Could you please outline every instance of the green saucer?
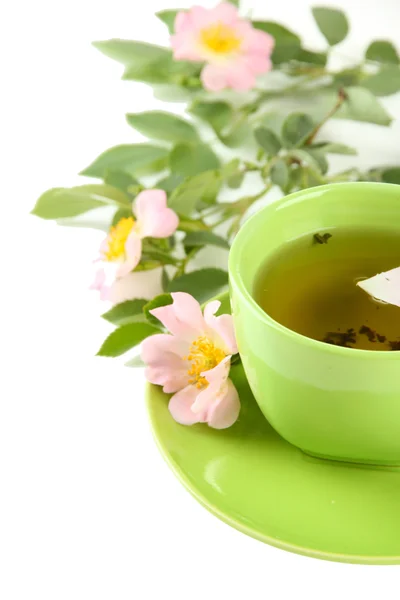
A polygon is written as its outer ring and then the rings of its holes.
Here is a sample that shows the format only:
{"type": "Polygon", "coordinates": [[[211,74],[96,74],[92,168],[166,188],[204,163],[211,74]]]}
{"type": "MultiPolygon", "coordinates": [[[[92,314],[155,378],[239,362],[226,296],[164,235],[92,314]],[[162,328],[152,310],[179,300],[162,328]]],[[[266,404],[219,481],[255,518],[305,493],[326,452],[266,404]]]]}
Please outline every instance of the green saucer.
{"type": "MultiPolygon", "coordinates": [[[[161,452],[174,473],[198,501],[219,518],[242,532],[266,543],[290,551],[322,559],[344,562],[371,564],[400,564],[400,468],[359,465],[312,458],[287,442],[276,433],[265,419],[254,400],[241,365],[231,368],[231,377],[239,393],[242,408],[238,422],[227,430],[214,430],[203,424],[187,427],[180,425],[173,420],[168,410],[168,396],[157,386],[147,385],[147,403],[153,432],[161,452]]],[[[223,312],[230,312],[228,295],[219,298],[223,301],[223,312]]]]}

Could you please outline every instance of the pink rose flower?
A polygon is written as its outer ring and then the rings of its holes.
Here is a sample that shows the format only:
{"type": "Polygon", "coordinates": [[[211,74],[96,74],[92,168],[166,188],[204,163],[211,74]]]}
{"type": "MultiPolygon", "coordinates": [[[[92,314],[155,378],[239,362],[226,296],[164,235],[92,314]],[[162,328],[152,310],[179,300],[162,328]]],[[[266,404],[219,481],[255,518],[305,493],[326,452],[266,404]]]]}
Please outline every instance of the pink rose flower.
{"type": "Polygon", "coordinates": [[[237,10],[231,3],[223,2],[213,9],[208,9],[198,6],[194,6],[187,12],[181,12],[177,14],[175,22],[175,34],[171,38],[171,42],[175,60],[182,60],[207,62],[200,75],[205,88],[212,91],[219,91],[225,88],[232,88],[236,90],[249,90],[254,87],[257,75],[268,72],[272,67],[270,58],[274,45],[274,39],[268,34],[252,27],[250,22],[240,18],[237,10]]]}
{"type": "Polygon", "coordinates": [[[102,300],[111,300],[113,286],[116,281],[126,277],[139,264],[142,252],[142,239],[147,237],[160,238],[170,237],[176,230],[180,221],[177,215],[172,209],[167,207],[167,197],[165,191],[156,189],[144,191],[138,194],[133,206],[133,216],[122,218],[110,231],[100,248],[100,257],[96,260],[101,262],[101,268],[97,270],[91,289],[99,290],[102,300]]]}
{"type": "Polygon", "coordinates": [[[240,403],[237,391],[229,377],[231,355],[238,353],[233,326],[232,316],[228,315],[214,316],[220,305],[220,301],[212,301],[206,305],[203,316],[199,303],[189,294],[181,292],[172,293],[173,304],[154,309],[150,311],[172,334],[158,334],[148,337],[142,344],[142,359],[147,365],[145,373],[147,380],[152,383],[163,386],[163,392],[173,393],[169,403],[169,409],[174,419],[181,424],[207,423],[214,428],[221,429],[229,427],[237,420],[240,409],[240,403]]]}

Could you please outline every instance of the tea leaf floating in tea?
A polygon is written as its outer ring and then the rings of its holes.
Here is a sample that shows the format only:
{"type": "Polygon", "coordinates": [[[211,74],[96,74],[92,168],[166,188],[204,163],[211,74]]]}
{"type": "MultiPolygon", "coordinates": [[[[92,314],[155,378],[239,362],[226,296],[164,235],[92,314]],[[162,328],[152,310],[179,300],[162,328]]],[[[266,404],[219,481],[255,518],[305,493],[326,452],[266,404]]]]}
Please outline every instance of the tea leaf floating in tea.
{"type": "Polygon", "coordinates": [[[367,279],[356,282],[358,286],[374,298],[383,302],[400,307],[400,267],[379,274],[367,279]]]}
{"type": "Polygon", "coordinates": [[[322,341],[329,344],[334,345],[345,347],[352,347],[348,344],[356,344],[356,333],[354,328],[350,328],[345,332],[328,332],[322,341]]]}
{"type": "Polygon", "coordinates": [[[328,243],[328,241],[332,236],[332,234],[328,233],[321,234],[317,233],[313,235],[314,242],[318,243],[319,244],[324,244],[328,243]]]}

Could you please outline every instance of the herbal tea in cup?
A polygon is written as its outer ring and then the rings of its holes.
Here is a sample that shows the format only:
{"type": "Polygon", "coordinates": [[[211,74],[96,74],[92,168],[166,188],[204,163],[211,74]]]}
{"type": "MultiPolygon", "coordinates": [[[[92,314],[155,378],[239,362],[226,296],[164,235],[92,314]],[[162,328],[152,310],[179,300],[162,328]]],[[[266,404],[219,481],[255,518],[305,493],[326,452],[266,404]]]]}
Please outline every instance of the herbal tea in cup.
{"type": "Polygon", "coordinates": [[[376,351],[400,350],[400,308],[374,299],[358,286],[356,282],[400,266],[400,234],[382,229],[344,227],[305,235],[296,240],[288,242],[268,258],[260,270],[255,285],[254,297],[263,310],[279,323],[300,334],[332,345],[376,351]]]}

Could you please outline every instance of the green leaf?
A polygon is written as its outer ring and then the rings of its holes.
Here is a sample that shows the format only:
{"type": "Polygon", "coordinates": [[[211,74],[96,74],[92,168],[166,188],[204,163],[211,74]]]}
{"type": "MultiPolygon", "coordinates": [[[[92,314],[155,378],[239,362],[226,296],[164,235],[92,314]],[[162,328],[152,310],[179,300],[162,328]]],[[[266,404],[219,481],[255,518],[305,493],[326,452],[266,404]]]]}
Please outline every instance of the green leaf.
{"type": "Polygon", "coordinates": [[[167,272],[166,269],[163,269],[162,271],[161,282],[163,291],[165,292],[168,287],[169,283],[170,280],[167,272]]]}
{"type": "Polygon", "coordinates": [[[292,60],[296,58],[301,46],[301,41],[299,36],[288,29],[277,23],[269,21],[253,21],[253,25],[254,27],[271,35],[275,39],[275,44],[272,55],[272,60],[273,64],[280,64],[292,60]]]}
{"type": "Polygon", "coordinates": [[[113,186],[124,191],[124,192],[128,192],[130,187],[133,186],[139,185],[139,182],[133,177],[129,174],[122,171],[114,170],[110,170],[105,173],[104,180],[106,184],[113,186]]]}
{"type": "Polygon", "coordinates": [[[253,136],[251,128],[248,126],[248,122],[241,119],[239,119],[238,122],[234,123],[233,126],[222,134],[219,135],[221,142],[230,148],[235,148],[246,145],[250,140],[250,144],[253,140],[253,136]]]}
{"type": "Polygon", "coordinates": [[[313,52],[303,48],[301,48],[297,53],[294,58],[297,62],[315,65],[320,66],[325,66],[327,62],[327,53],[313,52]]]}
{"type": "Polygon", "coordinates": [[[238,170],[240,170],[240,160],[236,158],[222,165],[221,170],[221,174],[224,179],[226,179],[232,176],[237,174],[238,170]]]}
{"type": "Polygon", "coordinates": [[[104,152],[90,165],[79,174],[94,177],[103,178],[109,170],[119,170],[129,174],[134,174],[142,168],[155,163],[155,162],[168,156],[168,150],[160,147],[148,144],[126,144],[115,146],[104,152]]]}
{"type": "Polygon", "coordinates": [[[136,322],[123,325],[118,328],[109,335],[104,342],[97,354],[99,356],[104,356],[115,357],[119,356],[140,343],[149,336],[160,332],[160,329],[153,326],[147,323],[136,322]]]}
{"type": "Polygon", "coordinates": [[[127,218],[132,216],[132,208],[122,208],[116,211],[112,220],[111,225],[111,226],[115,226],[122,218],[127,218]]]}
{"type": "Polygon", "coordinates": [[[220,172],[216,170],[211,170],[185,179],[173,192],[169,199],[168,205],[180,215],[189,217],[194,212],[199,201],[210,203],[214,203],[222,184],[222,178],[220,172]]]}
{"type": "Polygon", "coordinates": [[[383,181],[387,183],[398,184],[400,185],[400,167],[392,167],[382,171],[382,175],[381,176],[383,181]]]}
{"type": "Polygon", "coordinates": [[[217,169],[220,165],[220,161],[208,145],[204,144],[191,145],[183,144],[179,144],[172,149],[170,156],[170,167],[172,172],[186,177],[191,176],[213,169],[217,169]]]}
{"type": "Polygon", "coordinates": [[[228,273],[220,269],[212,268],[207,268],[194,271],[172,280],[169,285],[168,292],[174,292],[179,291],[186,292],[192,295],[197,299],[199,303],[203,303],[220,293],[226,290],[228,285],[228,273]]]}
{"type": "Polygon", "coordinates": [[[328,164],[326,158],[321,150],[306,147],[308,149],[304,148],[293,150],[290,154],[294,157],[317,171],[317,172],[326,173],[328,169],[328,164]]]}
{"type": "Polygon", "coordinates": [[[188,112],[209,123],[219,136],[223,130],[231,124],[234,115],[234,111],[231,105],[223,101],[216,101],[212,102],[204,101],[196,101],[190,108],[188,112]]]}
{"type": "Polygon", "coordinates": [[[195,231],[187,234],[184,240],[184,245],[192,247],[195,246],[201,246],[210,245],[230,250],[229,249],[230,247],[226,239],[209,231],[195,231]]]}
{"type": "Polygon", "coordinates": [[[143,299],[135,299],[123,302],[114,306],[108,311],[102,315],[102,318],[114,324],[119,326],[140,320],[144,320],[143,307],[147,304],[147,300],[143,299]]]}
{"type": "Polygon", "coordinates": [[[64,227],[69,227],[91,229],[95,229],[107,233],[109,232],[109,225],[96,219],[88,217],[77,217],[79,218],[74,217],[57,219],[56,220],[57,225],[64,227]]]}
{"type": "Polygon", "coordinates": [[[236,189],[240,188],[243,182],[246,173],[238,171],[236,174],[234,174],[227,178],[226,183],[231,189],[236,189]]]}
{"type": "Polygon", "coordinates": [[[347,69],[340,71],[333,74],[333,85],[339,89],[344,87],[358,85],[361,78],[362,78],[362,74],[359,68],[351,68],[347,69]]]}
{"type": "Polygon", "coordinates": [[[221,175],[224,180],[229,187],[233,189],[236,189],[240,187],[243,181],[245,174],[241,169],[239,159],[234,159],[224,164],[221,169],[221,175]]]}
{"type": "Polygon", "coordinates": [[[329,165],[324,153],[320,150],[316,149],[308,148],[304,151],[306,151],[308,155],[310,155],[314,162],[317,166],[316,170],[321,172],[322,174],[326,174],[329,168],[329,165]]]}
{"type": "Polygon", "coordinates": [[[319,29],[331,46],[338,44],[346,38],[349,30],[349,24],[346,15],[341,10],[325,7],[312,7],[312,13],[319,29]]]}
{"type": "Polygon", "coordinates": [[[369,90],[377,96],[385,96],[393,94],[400,91],[400,68],[397,66],[383,66],[379,72],[363,79],[361,85],[369,90]]]}
{"type": "Polygon", "coordinates": [[[179,260],[169,254],[160,250],[147,248],[146,250],[143,250],[142,259],[143,262],[150,261],[155,261],[164,265],[176,265],[179,260]]]}
{"type": "Polygon", "coordinates": [[[323,142],[318,142],[310,146],[310,149],[316,149],[320,150],[325,153],[332,154],[353,155],[357,155],[357,150],[351,147],[344,144],[339,143],[323,142]]]}
{"type": "Polygon", "coordinates": [[[153,94],[155,99],[162,101],[164,103],[188,103],[191,99],[192,93],[196,88],[194,83],[195,79],[198,83],[197,88],[201,89],[201,83],[199,77],[195,76],[188,78],[184,75],[181,77],[172,77],[181,83],[165,82],[152,85],[153,94]]]}
{"type": "Polygon", "coordinates": [[[168,194],[172,193],[175,188],[181,184],[184,178],[178,174],[171,174],[156,183],[154,187],[158,189],[162,189],[168,194]]]}
{"type": "Polygon", "coordinates": [[[58,219],[77,216],[90,210],[108,205],[124,205],[129,206],[131,200],[122,191],[110,186],[102,184],[92,184],[69,188],[56,188],[46,191],[39,199],[31,213],[44,219],[58,219]]]}
{"type": "Polygon", "coordinates": [[[289,170],[284,160],[280,159],[274,163],[271,168],[270,173],[270,177],[272,182],[277,185],[284,190],[289,182],[289,170]]]}
{"type": "Polygon", "coordinates": [[[146,303],[143,309],[145,315],[147,320],[153,325],[160,327],[163,325],[160,322],[155,316],[150,313],[150,310],[164,306],[169,305],[173,303],[173,300],[170,293],[165,293],[157,296],[150,301],[146,303]]]}
{"type": "Polygon", "coordinates": [[[252,24],[255,28],[265,32],[271,35],[274,39],[276,44],[287,44],[291,43],[300,46],[301,40],[299,36],[287,28],[278,23],[270,21],[253,21],[252,24]]]}
{"type": "Polygon", "coordinates": [[[129,124],[142,134],[151,139],[156,139],[174,143],[181,142],[199,142],[199,137],[197,131],[191,123],[173,114],[161,111],[149,111],[135,114],[128,114],[126,117],[129,124]]]}
{"type": "Polygon", "coordinates": [[[399,59],[396,48],[394,46],[391,42],[384,40],[378,40],[371,43],[367,49],[365,55],[366,59],[378,62],[384,63],[399,64],[399,59]]]}
{"type": "Polygon", "coordinates": [[[285,120],[282,127],[282,137],[284,144],[287,148],[298,147],[304,144],[314,129],[315,125],[310,116],[304,113],[292,113],[285,120]]]}
{"type": "Polygon", "coordinates": [[[315,169],[311,170],[312,168],[313,167],[308,167],[303,169],[304,173],[304,178],[301,187],[305,187],[309,188],[318,186],[325,182],[322,178],[322,176],[315,169]]]}
{"type": "Polygon", "coordinates": [[[347,98],[335,116],[338,118],[349,119],[360,121],[373,123],[381,125],[389,125],[393,121],[384,108],[370,91],[362,87],[350,87],[345,89],[347,98]]]}
{"type": "Polygon", "coordinates": [[[176,16],[178,12],[181,12],[177,9],[168,9],[157,12],[156,15],[167,27],[170,34],[174,34],[174,25],[176,16]]]}
{"type": "Polygon", "coordinates": [[[141,42],[117,39],[112,39],[105,41],[93,42],[93,46],[110,58],[119,62],[126,66],[131,65],[136,62],[140,64],[143,64],[149,61],[159,61],[173,55],[171,50],[163,47],[141,42]]]}
{"type": "Polygon", "coordinates": [[[142,359],[140,355],[137,355],[130,360],[125,363],[125,366],[133,368],[142,368],[146,366],[142,359]]]}
{"type": "MultiPolygon", "coordinates": [[[[123,80],[131,80],[154,84],[171,84],[175,86],[200,87],[198,78],[200,73],[201,67],[199,63],[184,61],[174,61],[172,54],[167,54],[161,59],[147,60],[143,62],[135,62],[127,66],[123,75],[123,80]]],[[[183,87],[179,91],[179,95],[182,96],[183,87]]],[[[158,90],[157,97],[160,97],[160,90],[158,90]]],[[[176,88],[172,91],[176,95],[176,88]]],[[[171,95],[171,90],[168,91],[169,95],[171,95]]],[[[165,88],[163,91],[165,97],[165,88]]]]}
{"type": "Polygon", "coordinates": [[[188,233],[195,231],[208,231],[208,226],[200,219],[193,219],[185,217],[181,217],[180,220],[178,229],[183,232],[188,233]]]}
{"type": "Polygon", "coordinates": [[[233,5],[237,8],[239,8],[240,2],[239,0],[228,0],[229,3],[233,5]]]}
{"type": "Polygon", "coordinates": [[[274,132],[264,127],[260,127],[254,131],[255,138],[258,143],[266,152],[270,156],[275,156],[280,150],[282,146],[279,139],[274,132]]]}

